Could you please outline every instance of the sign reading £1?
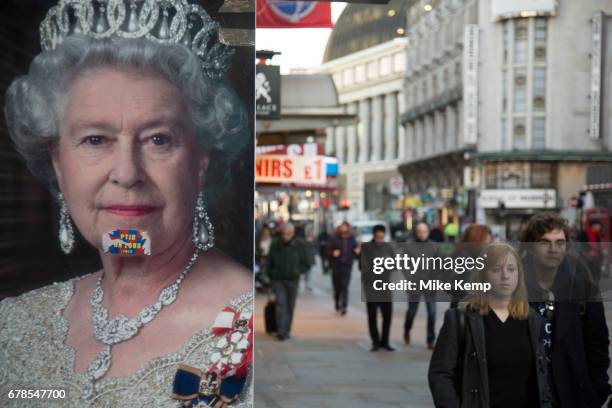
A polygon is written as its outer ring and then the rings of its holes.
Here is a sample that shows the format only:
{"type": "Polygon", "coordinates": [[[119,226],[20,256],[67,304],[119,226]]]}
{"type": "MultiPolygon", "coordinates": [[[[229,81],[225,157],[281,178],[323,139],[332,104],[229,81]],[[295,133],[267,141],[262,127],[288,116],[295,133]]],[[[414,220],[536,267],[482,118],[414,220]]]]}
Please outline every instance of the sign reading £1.
{"type": "Polygon", "coordinates": [[[308,185],[326,185],[326,168],[324,156],[302,156],[280,155],[256,155],[256,183],[288,183],[308,185]]]}

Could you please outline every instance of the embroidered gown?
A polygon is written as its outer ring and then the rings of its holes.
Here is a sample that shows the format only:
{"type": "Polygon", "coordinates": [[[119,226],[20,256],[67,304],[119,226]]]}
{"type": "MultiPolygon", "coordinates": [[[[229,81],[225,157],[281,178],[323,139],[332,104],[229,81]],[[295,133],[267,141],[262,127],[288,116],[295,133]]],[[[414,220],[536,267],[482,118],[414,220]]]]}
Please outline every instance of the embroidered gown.
{"type": "Polygon", "coordinates": [[[97,408],[138,407],[174,408],[179,407],[226,407],[247,408],[252,407],[252,398],[250,361],[252,357],[252,310],[253,296],[249,293],[231,300],[212,326],[196,333],[178,352],[152,359],[131,376],[97,380],[95,393],[91,400],[85,401],[80,398],[88,382],[84,375],[73,370],[75,357],[73,349],[64,344],[68,329],[68,323],[61,314],[72,298],[75,279],[55,284],[32,291],[18,297],[6,299],[0,302],[0,407],[93,407],[97,408]],[[242,381],[243,386],[233,388],[238,394],[232,402],[225,404],[214,397],[204,397],[204,377],[200,383],[198,377],[185,379],[185,375],[197,372],[204,374],[214,368],[220,375],[220,379],[233,374],[236,370],[230,370],[236,362],[242,365],[242,372],[249,374],[242,381]],[[48,389],[65,390],[66,398],[9,398],[9,391],[18,389],[27,390],[48,389]],[[218,327],[220,317],[225,313],[225,327],[218,327]],[[238,331],[229,326],[239,324],[244,326],[245,319],[248,323],[238,331]]]}

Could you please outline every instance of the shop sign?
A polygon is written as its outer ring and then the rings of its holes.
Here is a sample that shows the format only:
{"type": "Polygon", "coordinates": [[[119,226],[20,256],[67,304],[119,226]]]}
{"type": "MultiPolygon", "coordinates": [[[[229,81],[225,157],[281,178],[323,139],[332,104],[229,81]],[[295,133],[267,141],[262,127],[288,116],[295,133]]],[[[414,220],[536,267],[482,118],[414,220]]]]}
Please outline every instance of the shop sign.
{"type": "Polygon", "coordinates": [[[502,204],[507,209],[529,209],[556,208],[556,191],[553,189],[489,189],[481,191],[478,201],[479,208],[499,208],[502,204]]]}
{"type": "Polygon", "coordinates": [[[279,120],[281,116],[281,78],[279,66],[263,65],[256,65],[255,92],[256,115],[258,119],[275,120],[279,120]]]}
{"type": "Polygon", "coordinates": [[[284,155],[272,155],[257,155],[256,160],[256,183],[263,183],[284,184],[289,183],[305,185],[325,185],[327,181],[326,160],[325,156],[306,156],[284,155]]]}

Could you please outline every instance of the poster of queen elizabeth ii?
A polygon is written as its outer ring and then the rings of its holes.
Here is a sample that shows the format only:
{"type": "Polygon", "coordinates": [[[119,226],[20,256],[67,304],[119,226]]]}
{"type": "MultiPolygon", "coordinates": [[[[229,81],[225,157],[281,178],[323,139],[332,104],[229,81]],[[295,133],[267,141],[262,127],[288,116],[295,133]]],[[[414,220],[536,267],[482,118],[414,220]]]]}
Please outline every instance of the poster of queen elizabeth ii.
{"type": "MultiPolygon", "coordinates": [[[[252,115],[253,72],[252,21],[234,22],[234,28],[243,24],[247,29],[223,36],[219,10],[238,10],[241,19],[255,18],[252,1],[200,2],[193,0],[62,0],[47,3],[38,28],[40,48],[26,69],[7,81],[4,102],[6,133],[32,175],[41,182],[54,202],[54,244],[66,259],[88,247],[98,266],[93,270],[74,262],[68,281],[52,274],[56,261],[49,257],[47,274],[56,282],[0,300],[0,407],[252,407],[252,275],[249,269],[252,244],[253,119],[252,115]],[[249,61],[236,70],[235,59],[249,61]]],[[[21,7],[14,6],[11,15],[18,21],[21,7]]],[[[17,44],[16,39],[4,38],[2,44],[17,44]]],[[[9,225],[1,224],[5,234],[11,234],[9,225]]],[[[30,257],[41,257],[33,246],[30,257]]],[[[10,37],[10,29],[0,35],[10,37]]]]}

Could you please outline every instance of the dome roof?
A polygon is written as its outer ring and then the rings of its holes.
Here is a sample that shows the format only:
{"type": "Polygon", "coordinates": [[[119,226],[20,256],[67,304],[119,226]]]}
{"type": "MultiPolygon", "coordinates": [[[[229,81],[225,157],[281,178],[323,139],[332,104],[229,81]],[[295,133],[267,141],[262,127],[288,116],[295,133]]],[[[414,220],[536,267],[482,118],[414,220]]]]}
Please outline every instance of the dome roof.
{"type": "Polygon", "coordinates": [[[405,35],[407,11],[416,0],[390,0],[387,5],[367,4],[349,4],[342,12],[329,38],[325,52],[323,62],[327,62],[377,45],[405,35]]]}

